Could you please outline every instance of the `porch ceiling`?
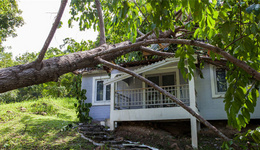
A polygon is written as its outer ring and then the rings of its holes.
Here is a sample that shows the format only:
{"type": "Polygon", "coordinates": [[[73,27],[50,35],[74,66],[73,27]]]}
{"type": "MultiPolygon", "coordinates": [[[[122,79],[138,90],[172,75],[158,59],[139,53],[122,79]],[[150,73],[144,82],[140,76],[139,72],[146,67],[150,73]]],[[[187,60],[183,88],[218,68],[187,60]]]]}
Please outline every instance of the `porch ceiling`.
{"type": "MultiPolygon", "coordinates": [[[[178,62],[179,60],[179,58],[168,58],[166,59],[161,61],[145,66],[141,67],[132,71],[136,72],[134,73],[140,74],[145,72],[150,71],[157,68],[167,65],[174,62],[178,62]]],[[[103,84],[106,85],[120,81],[125,79],[131,77],[131,75],[124,73],[119,73],[117,74],[119,75],[114,78],[110,78],[112,79],[105,80],[103,84]]]]}

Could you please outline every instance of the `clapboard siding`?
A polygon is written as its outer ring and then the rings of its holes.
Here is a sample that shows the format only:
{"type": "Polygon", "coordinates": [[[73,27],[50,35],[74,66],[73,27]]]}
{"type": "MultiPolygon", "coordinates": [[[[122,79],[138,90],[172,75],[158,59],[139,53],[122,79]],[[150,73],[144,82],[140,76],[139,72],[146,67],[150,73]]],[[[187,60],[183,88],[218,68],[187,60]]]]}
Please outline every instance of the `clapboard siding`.
{"type": "MultiPolygon", "coordinates": [[[[199,110],[199,112],[205,119],[210,120],[214,120],[227,119],[227,117],[226,113],[224,109],[224,101],[223,103],[224,98],[212,98],[211,86],[210,69],[209,65],[205,64],[205,67],[202,71],[204,78],[205,79],[201,79],[197,73],[196,75],[195,86],[197,95],[196,93],[197,106],[199,110]]],[[[260,106],[259,101],[258,99],[258,103],[255,109],[255,111],[251,118],[260,118],[260,106]]]]}
{"type": "MultiPolygon", "coordinates": [[[[224,109],[224,104],[223,102],[224,98],[212,98],[211,86],[210,67],[208,64],[205,64],[204,70],[203,68],[202,71],[204,78],[200,78],[198,73],[195,73],[195,86],[197,106],[200,114],[206,119],[209,120],[218,120],[227,119],[227,117],[226,113],[224,109]]],[[[102,73],[98,74],[93,74],[83,75],[82,82],[82,89],[86,89],[87,93],[86,94],[87,98],[86,102],[88,103],[92,103],[92,94],[94,94],[93,87],[93,77],[99,77],[106,76],[108,75],[104,73],[100,74],[102,73]]],[[[91,107],[90,112],[90,116],[95,120],[104,120],[110,118],[110,105],[96,105],[91,107]]],[[[116,84],[118,85],[117,89],[130,89],[141,88],[143,83],[139,80],[132,77],[130,77],[124,81],[120,81],[116,84]]],[[[251,115],[251,118],[260,118],[260,100],[258,100],[257,106],[256,106],[254,114],[251,115]]],[[[180,83],[182,84],[186,83],[181,74],[180,72],[180,83]]],[[[112,71],[115,73],[116,69],[112,71]]]]}
{"type": "MultiPolygon", "coordinates": [[[[110,105],[101,105],[97,106],[93,105],[90,109],[90,116],[94,119],[92,120],[102,121],[106,119],[110,118],[110,105]]],[[[93,77],[98,77],[107,76],[107,74],[89,74],[87,75],[83,75],[82,80],[82,89],[86,89],[87,91],[86,96],[87,98],[86,103],[92,103],[92,94],[94,94],[93,87],[93,77]]]]}

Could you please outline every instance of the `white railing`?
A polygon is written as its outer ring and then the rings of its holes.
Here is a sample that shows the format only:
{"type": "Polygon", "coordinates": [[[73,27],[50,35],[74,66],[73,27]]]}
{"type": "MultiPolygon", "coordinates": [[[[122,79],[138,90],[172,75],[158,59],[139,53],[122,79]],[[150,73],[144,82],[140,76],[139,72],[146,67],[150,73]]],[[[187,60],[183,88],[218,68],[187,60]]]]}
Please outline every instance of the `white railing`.
{"type": "MultiPolygon", "coordinates": [[[[161,94],[156,90],[151,87],[147,88],[138,88],[134,89],[118,90],[115,91],[115,101],[114,105],[116,110],[121,109],[141,109],[152,108],[173,107],[178,107],[178,105],[170,99],[167,97],[161,94]]],[[[175,96],[188,106],[189,104],[189,88],[188,84],[178,86],[174,85],[170,86],[162,86],[162,88],[175,96]]]]}

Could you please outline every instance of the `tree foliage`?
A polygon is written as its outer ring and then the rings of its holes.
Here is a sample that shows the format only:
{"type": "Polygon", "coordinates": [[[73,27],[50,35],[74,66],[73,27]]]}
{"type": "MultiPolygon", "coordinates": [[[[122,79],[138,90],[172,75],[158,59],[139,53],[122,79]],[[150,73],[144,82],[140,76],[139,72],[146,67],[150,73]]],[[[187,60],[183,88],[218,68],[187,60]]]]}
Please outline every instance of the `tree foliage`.
{"type": "MultiPolygon", "coordinates": [[[[170,30],[174,33],[166,37],[168,38],[183,39],[199,40],[217,47],[223,50],[237,59],[243,61],[257,71],[260,72],[260,51],[259,47],[260,15],[259,0],[249,1],[245,0],[241,1],[224,0],[202,1],[196,0],[192,1],[184,0],[170,0],[166,1],[150,0],[145,1],[141,0],[133,1],[123,0],[125,1],[115,0],[111,1],[101,1],[104,18],[107,40],[112,44],[121,42],[127,39],[135,43],[137,36],[137,30],[143,31],[144,35],[152,30],[158,37],[161,32],[170,30]]],[[[229,120],[229,124],[239,129],[249,123],[250,119],[250,114],[253,113],[259,94],[259,81],[255,80],[253,76],[229,61],[228,62],[227,79],[229,83],[229,87],[225,97],[225,108],[229,120]]],[[[90,0],[81,1],[75,0],[70,3],[72,16],[69,21],[70,25],[74,21],[78,21],[81,30],[92,28],[98,29],[98,18],[94,1],[90,0]]],[[[194,63],[194,53],[200,50],[205,51],[203,48],[186,45],[178,45],[175,56],[180,57],[180,61],[178,65],[184,77],[191,79],[194,74],[196,67],[194,63]],[[188,66],[185,70],[185,59],[188,60],[188,66]]],[[[214,60],[223,57],[210,50],[210,57],[214,60]]]]}

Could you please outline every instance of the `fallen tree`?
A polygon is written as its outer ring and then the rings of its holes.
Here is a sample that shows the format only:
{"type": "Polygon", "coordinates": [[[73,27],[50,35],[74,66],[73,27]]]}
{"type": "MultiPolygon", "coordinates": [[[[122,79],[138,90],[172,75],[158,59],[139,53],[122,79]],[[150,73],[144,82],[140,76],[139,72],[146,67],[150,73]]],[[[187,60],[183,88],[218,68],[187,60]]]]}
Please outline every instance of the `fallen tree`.
{"type": "MultiPolygon", "coordinates": [[[[254,78],[260,82],[260,73],[248,65],[244,62],[235,58],[221,49],[212,45],[205,43],[197,41],[189,40],[183,39],[185,40],[178,39],[160,38],[158,39],[154,39],[137,42],[133,44],[129,41],[128,41],[113,45],[109,45],[105,44],[92,50],[74,53],[63,56],[52,58],[47,60],[43,60],[41,65],[41,69],[39,71],[35,66],[35,62],[30,63],[28,64],[20,65],[2,69],[0,71],[1,76],[0,81],[0,89],[1,93],[4,92],[15,89],[28,86],[47,82],[51,81],[55,81],[62,75],[69,72],[72,72],[78,69],[89,67],[94,67],[100,63],[94,59],[97,57],[101,57],[107,61],[111,61],[120,56],[127,53],[140,50],[140,46],[144,46],[152,44],[164,43],[183,44],[192,45],[207,49],[221,55],[229,61],[234,63],[237,66],[243,69],[254,78]]],[[[167,53],[161,53],[150,51],[148,51],[155,54],[167,56],[167,55],[171,56],[173,54],[167,53]]]]}

